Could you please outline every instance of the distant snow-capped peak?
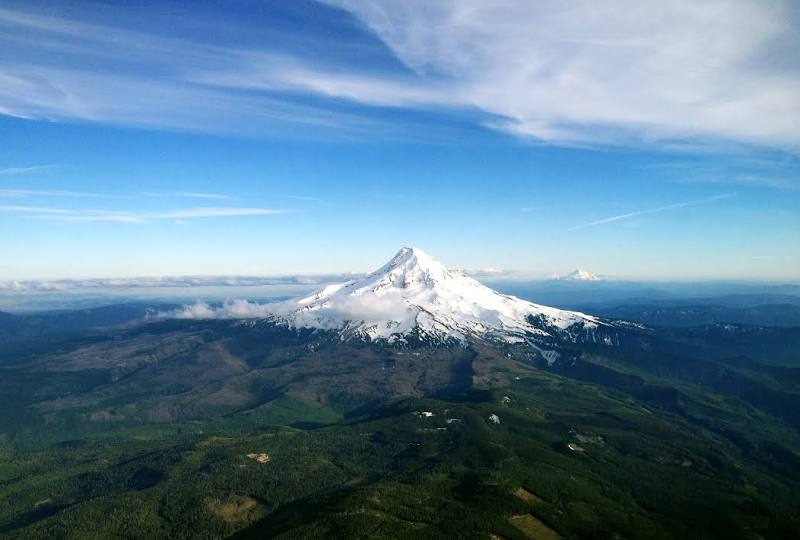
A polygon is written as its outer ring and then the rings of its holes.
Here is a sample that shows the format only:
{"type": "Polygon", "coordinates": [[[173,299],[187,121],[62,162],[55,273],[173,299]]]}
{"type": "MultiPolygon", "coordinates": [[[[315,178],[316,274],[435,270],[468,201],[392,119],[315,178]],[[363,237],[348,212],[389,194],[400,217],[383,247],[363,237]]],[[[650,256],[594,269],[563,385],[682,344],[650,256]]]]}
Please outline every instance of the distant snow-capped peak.
{"type": "Polygon", "coordinates": [[[581,313],[561,310],[535,304],[494,291],[458,270],[449,269],[418,248],[403,247],[386,265],[362,278],[329,286],[310,296],[273,305],[271,310],[277,318],[293,326],[341,330],[344,335],[362,336],[372,339],[396,339],[416,331],[421,334],[463,340],[470,336],[489,337],[511,342],[524,340],[526,335],[548,335],[548,331],[591,328],[603,323],[595,318],[581,313]]]}
{"type": "Polygon", "coordinates": [[[567,274],[561,275],[554,275],[553,279],[557,280],[572,281],[598,281],[602,279],[600,277],[585,270],[579,268],[567,274]]]}

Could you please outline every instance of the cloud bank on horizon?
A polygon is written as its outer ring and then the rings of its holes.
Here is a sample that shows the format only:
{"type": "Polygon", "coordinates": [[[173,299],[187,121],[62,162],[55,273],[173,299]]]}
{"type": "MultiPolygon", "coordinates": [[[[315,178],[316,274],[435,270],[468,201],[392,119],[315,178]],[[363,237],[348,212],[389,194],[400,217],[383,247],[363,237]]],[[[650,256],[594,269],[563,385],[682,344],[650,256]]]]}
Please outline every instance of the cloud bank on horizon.
{"type": "MultiPolygon", "coordinates": [[[[54,15],[11,6],[0,9],[0,44],[14,55],[0,55],[0,114],[23,118],[74,120],[156,128],[250,134],[307,130],[311,126],[374,134],[381,119],[368,113],[371,108],[450,109],[478,113],[475,123],[528,139],[568,145],[644,144],[701,145],[719,141],[794,150],[800,148],[800,39],[800,7],[792,1],[716,0],[643,3],[632,0],[548,2],[453,0],[325,0],[326,5],[348,13],[378,45],[365,46],[349,57],[321,61],[296,49],[243,41],[226,34],[223,39],[177,31],[174,36],[139,28],[126,28],[124,17],[89,17],[77,8],[54,15]],[[359,67],[381,47],[387,48],[399,64],[359,67]]],[[[186,27],[174,14],[168,24],[186,27]]]]}
{"type": "Polygon", "coordinates": [[[108,289],[172,288],[215,287],[256,287],[280,285],[318,285],[347,280],[362,275],[355,273],[347,274],[310,274],[277,276],[242,276],[238,275],[222,276],[168,276],[113,278],[34,280],[0,280],[0,292],[8,292],[12,293],[108,289]]]}
{"type": "MultiPolygon", "coordinates": [[[[122,289],[199,288],[216,287],[220,288],[229,287],[240,288],[282,285],[302,285],[313,286],[344,282],[361,277],[366,274],[362,272],[350,272],[333,274],[303,274],[260,276],[234,275],[162,276],[72,279],[28,280],[0,280],[0,293],[31,293],[57,291],[81,291],[122,289]]],[[[464,270],[467,275],[480,280],[542,280],[547,277],[513,270],[488,268],[477,270],[464,270]]]]}

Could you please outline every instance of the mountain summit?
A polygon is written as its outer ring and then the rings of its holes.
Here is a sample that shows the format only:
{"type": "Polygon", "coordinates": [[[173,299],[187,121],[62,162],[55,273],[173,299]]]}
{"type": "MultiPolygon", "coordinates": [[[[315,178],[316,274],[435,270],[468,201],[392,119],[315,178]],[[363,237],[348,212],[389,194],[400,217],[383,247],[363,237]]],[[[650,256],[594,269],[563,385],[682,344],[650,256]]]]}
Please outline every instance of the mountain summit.
{"type": "Polygon", "coordinates": [[[599,319],[581,313],[561,310],[539,305],[496,292],[460,271],[448,268],[418,248],[404,246],[386,265],[362,278],[329,286],[308,297],[281,303],[275,311],[277,317],[292,326],[342,330],[343,337],[358,337],[395,340],[414,333],[424,337],[451,338],[463,341],[469,337],[491,338],[507,342],[525,341],[526,336],[546,336],[553,332],[591,329],[602,323],[599,319]]]}
{"type": "Polygon", "coordinates": [[[598,276],[587,271],[579,268],[567,274],[563,275],[557,275],[553,278],[557,280],[572,281],[598,281],[602,279],[598,276]]]}

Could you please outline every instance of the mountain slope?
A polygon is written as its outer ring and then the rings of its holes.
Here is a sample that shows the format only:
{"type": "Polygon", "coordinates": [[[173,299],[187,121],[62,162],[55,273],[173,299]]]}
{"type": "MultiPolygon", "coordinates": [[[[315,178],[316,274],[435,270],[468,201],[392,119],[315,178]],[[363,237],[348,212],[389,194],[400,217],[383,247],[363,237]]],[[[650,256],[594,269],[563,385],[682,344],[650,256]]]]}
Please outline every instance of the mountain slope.
{"type": "Polygon", "coordinates": [[[278,318],[292,326],[343,330],[343,335],[394,340],[412,334],[464,340],[469,337],[484,337],[509,342],[523,342],[527,336],[546,336],[564,331],[590,330],[609,323],[585,314],[542,306],[494,291],[458,270],[449,269],[419,249],[403,247],[386,265],[362,278],[327,287],[313,295],[277,305],[273,309],[278,318]]]}

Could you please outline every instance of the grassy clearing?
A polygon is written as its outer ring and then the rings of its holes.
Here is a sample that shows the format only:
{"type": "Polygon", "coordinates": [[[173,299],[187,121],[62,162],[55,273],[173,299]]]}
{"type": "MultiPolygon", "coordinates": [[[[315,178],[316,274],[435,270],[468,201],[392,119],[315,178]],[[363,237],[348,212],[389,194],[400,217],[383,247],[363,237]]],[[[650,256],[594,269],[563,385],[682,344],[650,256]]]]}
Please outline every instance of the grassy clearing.
{"type": "Polygon", "coordinates": [[[557,540],[562,537],[548,527],[540,520],[530,514],[522,514],[510,517],[509,520],[512,525],[518,529],[528,538],[536,540],[557,540]]]}

